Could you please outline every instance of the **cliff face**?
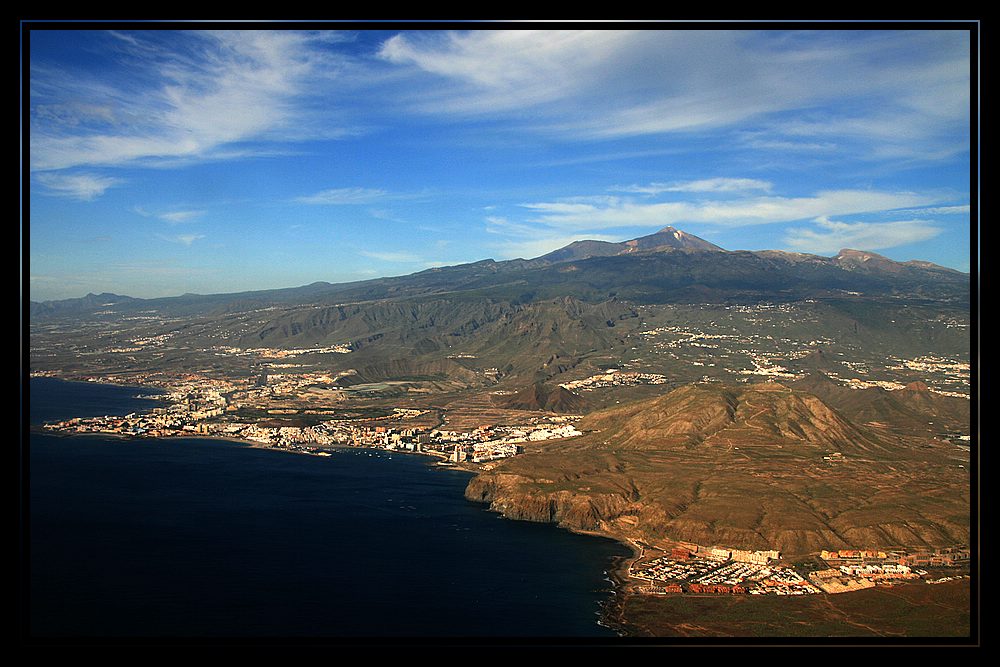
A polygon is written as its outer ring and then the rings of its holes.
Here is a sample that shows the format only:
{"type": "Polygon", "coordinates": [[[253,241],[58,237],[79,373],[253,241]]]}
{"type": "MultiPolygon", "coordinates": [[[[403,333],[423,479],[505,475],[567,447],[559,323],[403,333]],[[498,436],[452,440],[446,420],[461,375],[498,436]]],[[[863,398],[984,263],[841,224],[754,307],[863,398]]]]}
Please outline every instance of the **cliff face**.
{"type": "MultiPolygon", "coordinates": [[[[700,544],[755,549],[776,549],[790,555],[802,555],[828,548],[855,548],[863,546],[946,546],[969,541],[969,524],[959,515],[928,518],[916,510],[901,510],[894,516],[885,516],[877,504],[867,503],[869,511],[853,511],[831,518],[818,511],[800,511],[784,514],[767,510],[760,497],[743,499],[749,514],[757,516],[746,521],[732,515],[730,509],[714,512],[712,507],[684,507],[670,511],[655,501],[631,500],[626,493],[599,493],[566,491],[547,492],[536,490],[532,479],[520,475],[484,473],[471,480],[464,493],[468,500],[489,504],[490,509],[509,519],[556,524],[567,529],[601,533],[613,538],[641,540],[651,544],[663,544],[669,540],[687,541],[700,544]]],[[[735,497],[722,501],[727,505],[741,500],[735,497]]]]}
{"type": "Polygon", "coordinates": [[[466,488],[465,497],[474,502],[488,503],[491,509],[510,519],[557,524],[569,529],[591,531],[611,531],[617,518],[635,513],[639,508],[622,496],[611,494],[584,495],[566,491],[551,493],[539,493],[525,492],[524,487],[532,480],[516,475],[480,475],[472,479],[466,488]]]}
{"type": "Polygon", "coordinates": [[[717,525],[717,521],[686,517],[682,514],[673,516],[661,507],[640,501],[633,501],[620,494],[597,494],[562,491],[548,493],[528,490],[531,480],[517,475],[483,474],[470,481],[465,494],[470,501],[488,503],[491,509],[510,519],[556,524],[566,529],[602,533],[617,539],[631,538],[655,544],[667,538],[709,545],[713,544],[757,548],[775,548],[792,553],[805,553],[834,545],[843,548],[851,546],[831,529],[765,530],[728,525],[717,525]]]}

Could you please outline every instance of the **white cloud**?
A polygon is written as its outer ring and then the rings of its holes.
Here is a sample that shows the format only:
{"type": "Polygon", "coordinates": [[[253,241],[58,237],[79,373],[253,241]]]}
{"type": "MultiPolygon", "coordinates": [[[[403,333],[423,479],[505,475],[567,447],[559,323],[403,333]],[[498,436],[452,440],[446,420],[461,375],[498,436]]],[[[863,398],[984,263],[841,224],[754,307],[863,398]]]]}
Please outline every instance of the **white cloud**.
{"type": "Polygon", "coordinates": [[[969,121],[969,37],[964,31],[893,30],[844,33],[840,31],[610,30],[586,31],[526,30],[476,31],[399,34],[384,42],[378,55],[420,79],[419,91],[407,99],[424,113],[478,115],[510,120],[541,132],[572,138],[610,138],[726,127],[751,122],[765,124],[758,142],[799,150],[828,150],[842,133],[869,140],[874,150],[888,155],[908,147],[917,155],[949,151],[969,121]],[[812,126],[803,114],[822,108],[829,113],[812,126]],[[795,137],[824,137],[803,141],[795,137]]]}
{"type": "Polygon", "coordinates": [[[378,52],[381,58],[396,64],[413,66],[418,69],[461,84],[462,88],[421,92],[432,95],[422,103],[429,109],[442,104],[450,111],[473,112],[500,108],[507,109],[539,104],[563,98],[578,88],[591,85],[590,77],[580,74],[597,70],[625,43],[635,38],[638,33],[615,31],[548,31],[515,30],[511,31],[488,31],[399,34],[386,41],[378,52]],[[470,89],[476,91],[475,95],[462,94],[470,89]]]}
{"type": "Polygon", "coordinates": [[[804,152],[814,153],[819,152],[828,152],[836,150],[837,144],[833,142],[825,142],[805,141],[786,139],[773,139],[759,138],[761,133],[751,133],[743,137],[744,144],[750,148],[763,151],[804,152]]]}
{"type": "Polygon", "coordinates": [[[181,211],[177,211],[160,214],[158,217],[163,220],[173,224],[188,222],[201,216],[206,212],[202,210],[185,210],[181,211]]]}
{"type": "Polygon", "coordinates": [[[132,211],[144,217],[155,218],[170,223],[171,225],[189,222],[198,218],[205,214],[205,210],[177,210],[162,212],[152,212],[147,210],[141,206],[137,205],[132,207],[132,211]]]}
{"type": "Polygon", "coordinates": [[[844,150],[850,143],[870,145],[869,157],[883,159],[919,159],[936,160],[945,159],[969,150],[968,106],[965,106],[965,116],[943,118],[910,109],[888,111],[874,110],[863,116],[856,115],[782,121],[773,128],[773,135],[785,137],[834,140],[844,150]]]}
{"type": "Polygon", "coordinates": [[[602,205],[559,201],[522,204],[535,215],[529,221],[560,228],[601,229],[641,226],[658,227],[688,223],[698,223],[725,226],[746,226],[817,218],[821,216],[838,216],[918,206],[933,203],[934,198],[916,193],[900,193],[865,190],[839,190],[821,192],[809,197],[762,196],[692,202],[638,202],[627,199],[611,200],[602,205]]]}
{"type": "Polygon", "coordinates": [[[777,85],[767,86],[771,63],[756,64],[746,54],[740,33],[721,31],[626,31],[600,30],[590,31],[514,30],[510,31],[480,31],[398,35],[386,41],[379,52],[383,59],[432,77],[411,100],[416,107],[428,113],[509,114],[543,132],[590,137],[629,136],[723,125],[783,106],[777,85]]]}
{"type": "Polygon", "coordinates": [[[385,190],[355,187],[353,188],[336,188],[324,190],[312,195],[296,198],[295,202],[318,205],[344,205],[367,204],[383,199],[388,194],[385,190]]]}
{"type": "Polygon", "coordinates": [[[85,173],[67,174],[44,172],[35,175],[36,180],[45,187],[47,193],[52,195],[66,197],[82,201],[91,201],[103,195],[106,190],[123,183],[122,179],[85,173]]]}
{"type": "Polygon", "coordinates": [[[914,209],[899,211],[901,213],[919,213],[927,215],[954,215],[969,214],[971,211],[971,206],[967,204],[963,205],[936,207],[914,209]]]}
{"type": "Polygon", "coordinates": [[[217,31],[109,33],[131,61],[128,72],[117,71],[100,79],[39,66],[32,69],[32,95],[34,118],[31,137],[32,170],[50,170],[99,165],[149,164],[159,160],[207,159],[232,143],[294,137],[304,118],[299,103],[324,76],[325,59],[308,34],[280,31],[217,31]],[[113,109],[114,117],[105,116],[102,123],[87,122],[78,111],[79,123],[56,122],[38,109],[61,109],[64,116],[74,109],[113,109]]]}
{"type": "Polygon", "coordinates": [[[411,253],[405,252],[379,251],[358,251],[362,255],[385,262],[400,263],[415,263],[426,262],[423,258],[411,253]]]}
{"type": "Polygon", "coordinates": [[[788,230],[785,239],[786,246],[793,250],[818,254],[831,254],[845,248],[864,250],[875,250],[895,247],[930,239],[940,234],[942,230],[929,221],[916,219],[874,223],[868,222],[844,222],[831,220],[827,218],[820,218],[815,221],[815,228],[802,227],[788,230]]]}
{"type": "Polygon", "coordinates": [[[199,234],[189,234],[169,236],[157,234],[157,238],[173,243],[178,243],[187,246],[191,246],[196,241],[206,237],[205,235],[199,234]]]}
{"type": "Polygon", "coordinates": [[[767,181],[745,178],[721,178],[716,178],[670,183],[651,183],[647,185],[636,185],[611,188],[616,191],[655,195],[667,192],[732,193],[737,192],[759,191],[770,192],[773,188],[773,184],[767,181]]]}

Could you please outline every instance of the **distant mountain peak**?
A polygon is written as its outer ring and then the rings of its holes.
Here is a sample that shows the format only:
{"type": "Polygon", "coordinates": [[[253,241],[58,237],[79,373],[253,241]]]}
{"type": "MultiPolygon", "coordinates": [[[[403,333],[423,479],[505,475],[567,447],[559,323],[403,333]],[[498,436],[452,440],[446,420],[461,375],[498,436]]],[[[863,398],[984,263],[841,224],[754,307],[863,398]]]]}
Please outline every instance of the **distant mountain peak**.
{"type": "Polygon", "coordinates": [[[892,261],[885,257],[876,253],[846,248],[840,250],[838,254],[833,258],[836,260],[849,260],[866,262],[871,260],[892,261]]]}
{"type": "Polygon", "coordinates": [[[632,244],[641,249],[652,249],[669,247],[678,249],[710,251],[724,251],[724,249],[701,238],[677,229],[671,226],[667,226],[653,234],[635,239],[625,243],[632,244]]]}
{"type": "Polygon", "coordinates": [[[724,252],[724,249],[696,236],[677,229],[671,226],[667,226],[652,234],[617,243],[591,240],[580,240],[576,241],[536,259],[551,263],[586,259],[592,257],[604,257],[631,254],[641,252],[654,252],[675,250],[724,252]]]}
{"type": "Polygon", "coordinates": [[[846,248],[840,250],[838,254],[832,258],[833,262],[842,267],[852,270],[898,274],[916,269],[931,271],[938,273],[958,274],[960,272],[925,261],[913,260],[905,262],[899,262],[873,252],[846,248]]]}

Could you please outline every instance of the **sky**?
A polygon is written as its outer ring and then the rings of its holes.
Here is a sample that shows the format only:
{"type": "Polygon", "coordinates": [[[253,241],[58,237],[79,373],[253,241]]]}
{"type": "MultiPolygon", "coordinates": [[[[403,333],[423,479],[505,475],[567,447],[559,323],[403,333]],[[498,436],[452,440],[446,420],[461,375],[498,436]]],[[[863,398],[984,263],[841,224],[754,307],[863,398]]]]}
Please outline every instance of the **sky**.
{"type": "Polygon", "coordinates": [[[730,250],[774,249],[833,256],[842,248],[869,250],[899,261],[919,259],[970,272],[972,219],[970,169],[972,91],[970,34],[966,28],[904,30],[872,23],[859,31],[821,23],[801,29],[681,29],[671,24],[648,24],[640,29],[551,29],[542,24],[469,25],[467,30],[342,29],[342,24],[311,23],[308,30],[237,23],[232,29],[208,30],[195,22],[173,31],[151,23],[139,30],[82,23],[66,31],[34,26],[28,37],[22,142],[28,195],[22,218],[29,297],[39,302],[106,292],[146,298],[193,293],[207,294],[370,279],[480,260],[535,257],[580,239],[623,241],[673,226],[730,250]]]}

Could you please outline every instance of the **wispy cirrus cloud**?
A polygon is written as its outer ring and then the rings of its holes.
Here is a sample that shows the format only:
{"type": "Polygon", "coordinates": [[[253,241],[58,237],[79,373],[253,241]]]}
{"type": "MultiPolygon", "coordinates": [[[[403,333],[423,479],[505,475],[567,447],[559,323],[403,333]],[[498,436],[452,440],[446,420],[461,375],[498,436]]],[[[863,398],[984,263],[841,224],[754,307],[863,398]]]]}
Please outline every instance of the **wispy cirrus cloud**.
{"type": "Polygon", "coordinates": [[[969,214],[971,211],[971,207],[968,203],[964,205],[944,206],[902,210],[898,213],[918,213],[926,215],[958,215],[969,214]]]}
{"type": "Polygon", "coordinates": [[[395,263],[425,263],[425,259],[415,254],[407,252],[381,251],[371,251],[363,250],[358,253],[364,256],[381,261],[395,263]]]}
{"type": "Polygon", "coordinates": [[[228,152],[234,144],[243,144],[238,150],[252,153],[245,142],[295,139],[306,125],[313,137],[318,125],[307,121],[304,100],[327,79],[331,55],[317,47],[315,35],[290,31],[203,31],[173,32],[143,31],[130,33],[114,32],[106,33],[119,47],[119,70],[95,72],[69,71],[41,63],[33,64],[31,87],[32,114],[31,167],[35,170],[54,170],[85,166],[151,165],[161,161],[211,159],[215,151],[228,152]]]}
{"type": "Polygon", "coordinates": [[[187,246],[191,246],[196,241],[205,238],[205,235],[201,234],[186,234],[169,236],[160,234],[156,234],[158,239],[172,243],[175,243],[187,246]]]}
{"type": "Polygon", "coordinates": [[[785,237],[785,244],[792,250],[820,254],[831,254],[845,248],[872,250],[886,249],[932,239],[943,231],[930,221],[917,219],[886,222],[845,222],[832,220],[828,218],[820,218],[814,221],[814,227],[801,227],[788,230],[785,237]]]}
{"type": "Polygon", "coordinates": [[[161,219],[173,224],[188,222],[196,219],[204,215],[205,211],[201,210],[183,210],[181,211],[174,211],[161,214],[157,217],[161,219]]]}
{"type": "Polygon", "coordinates": [[[672,183],[651,183],[647,185],[616,186],[610,189],[614,191],[654,195],[670,192],[705,193],[737,193],[758,191],[769,192],[773,189],[773,184],[764,180],[745,178],[729,178],[722,177],[672,183]]]}
{"type": "Polygon", "coordinates": [[[934,203],[935,197],[911,192],[884,192],[869,190],[836,190],[820,192],[808,197],[758,196],[690,201],[652,202],[627,198],[606,198],[601,204],[567,200],[521,204],[532,214],[528,221],[557,228],[606,229],[625,227],[658,227],[688,223],[697,223],[721,226],[741,226],[758,225],[896,209],[934,203]]]}
{"type": "Polygon", "coordinates": [[[42,172],[34,175],[35,180],[46,188],[44,192],[51,195],[70,198],[81,201],[92,201],[103,195],[109,188],[124,184],[124,179],[87,173],[75,173],[69,174],[53,172],[42,172]]]}
{"type": "Polygon", "coordinates": [[[203,210],[177,209],[166,211],[156,212],[147,210],[143,207],[137,205],[132,207],[132,211],[144,217],[155,218],[169,223],[172,225],[191,222],[203,216],[207,212],[203,210]]]}
{"type": "Polygon", "coordinates": [[[369,204],[383,199],[389,194],[386,190],[355,187],[335,188],[323,190],[312,195],[299,197],[294,200],[299,203],[318,205],[350,205],[369,204]]]}
{"type": "Polygon", "coordinates": [[[633,38],[630,33],[617,31],[544,31],[517,30],[501,31],[397,34],[383,43],[378,56],[389,62],[438,76],[442,82],[454,82],[454,87],[440,86],[422,92],[430,95],[418,104],[428,110],[435,107],[450,112],[470,113],[537,105],[561,99],[593,83],[587,73],[599,68],[614,52],[633,38]]]}
{"type": "Polygon", "coordinates": [[[383,42],[379,57],[420,80],[420,90],[407,100],[424,114],[490,117],[564,139],[605,139],[732,127],[753,134],[758,148],[825,150],[849,139],[853,148],[880,157],[908,153],[933,158],[960,150],[968,130],[969,82],[969,37],[962,31],[916,31],[894,30],[851,33],[846,39],[836,31],[725,31],[721,30],[563,31],[475,31],[399,35],[383,42]],[[816,117],[815,109],[824,109],[824,117],[816,117]]]}

